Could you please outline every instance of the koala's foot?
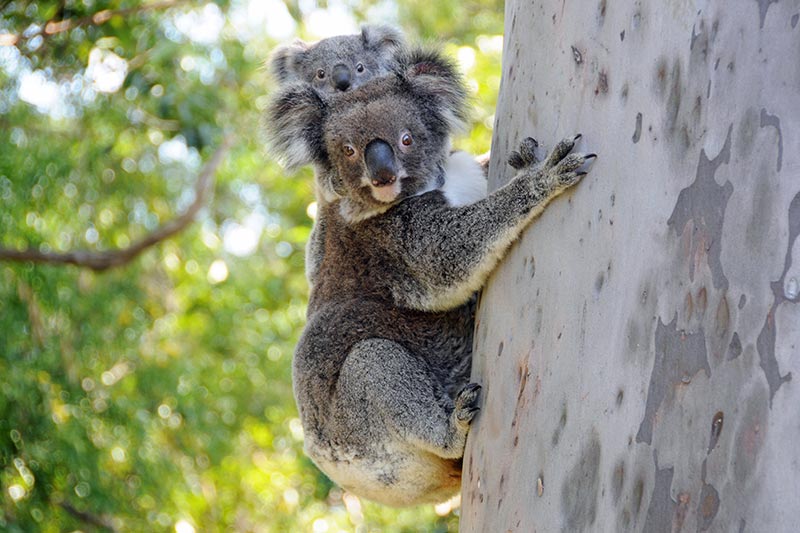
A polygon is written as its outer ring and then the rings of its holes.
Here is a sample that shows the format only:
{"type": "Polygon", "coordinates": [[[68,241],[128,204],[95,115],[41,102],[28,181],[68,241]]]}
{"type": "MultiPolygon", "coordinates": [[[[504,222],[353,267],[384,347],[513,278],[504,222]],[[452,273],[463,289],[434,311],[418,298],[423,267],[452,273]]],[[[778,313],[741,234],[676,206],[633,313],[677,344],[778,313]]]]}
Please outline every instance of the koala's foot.
{"type": "Polygon", "coordinates": [[[464,426],[468,426],[479,410],[478,404],[481,388],[481,386],[475,383],[470,383],[463,388],[457,395],[455,401],[455,408],[454,413],[456,422],[464,426]]]}
{"type": "Polygon", "coordinates": [[[592,161],[598,156],[591,154],[571,153],[577,141],[582,137],[580,133],[573,137],[562,140],[553,148],[543,162],[537,163],[533,149],[537,146],[535,140],[527,138],[522,141],[519,151],[511,154],[509,161],[511,165],[522,170],[530,170],[538,191],[549,197],[547,193],[556,194],[577,183],[587,172],[578,170],[586,163],[592,161]],[[521,164],[520,168],[515,166],[521,164]]]}

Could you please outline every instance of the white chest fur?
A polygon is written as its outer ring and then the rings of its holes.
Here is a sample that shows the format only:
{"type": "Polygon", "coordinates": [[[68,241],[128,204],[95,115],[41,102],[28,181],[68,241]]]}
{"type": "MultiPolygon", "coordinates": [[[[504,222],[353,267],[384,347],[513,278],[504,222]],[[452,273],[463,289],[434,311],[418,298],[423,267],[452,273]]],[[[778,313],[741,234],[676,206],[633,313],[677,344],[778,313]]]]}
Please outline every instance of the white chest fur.
{"type": "Polygon", "coordinates": [[[445,182],[441,189],[451,206],[457,207],[471,204],[487,196],[487,180],[479,163],[468,153],[461,151],[451,153],[445,169],[445,182]]]}

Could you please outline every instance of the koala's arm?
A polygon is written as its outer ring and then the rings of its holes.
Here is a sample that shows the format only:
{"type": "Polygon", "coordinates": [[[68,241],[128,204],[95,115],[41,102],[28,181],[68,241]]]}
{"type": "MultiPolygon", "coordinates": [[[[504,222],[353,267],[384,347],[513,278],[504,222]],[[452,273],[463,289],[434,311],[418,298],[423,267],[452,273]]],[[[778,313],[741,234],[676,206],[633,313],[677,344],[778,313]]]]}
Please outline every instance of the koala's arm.
{"type": "Polygon", "coordinates": [[[519,152],[513,152],[508,161],[519,171],[510,182],[481,201],[461,207],[442,206],[437,209],[419,209],[413,211],[413,217],[399,236],[402,256],[411,275],[401,280],[393,288],[393,295],[398,302],[413,309],[436,311],[453,308],[466,302],[483,284],[511,244],[536,215],[542,212],[547,203],[567,188],[577,183],[584,174],[577,170],[588,160],[594,159],[594,155],[570,154],[577,137],[561,141],[541,164],[537,163],[534,153],[536,142],[529,138],[522,142],[519,152]]]}

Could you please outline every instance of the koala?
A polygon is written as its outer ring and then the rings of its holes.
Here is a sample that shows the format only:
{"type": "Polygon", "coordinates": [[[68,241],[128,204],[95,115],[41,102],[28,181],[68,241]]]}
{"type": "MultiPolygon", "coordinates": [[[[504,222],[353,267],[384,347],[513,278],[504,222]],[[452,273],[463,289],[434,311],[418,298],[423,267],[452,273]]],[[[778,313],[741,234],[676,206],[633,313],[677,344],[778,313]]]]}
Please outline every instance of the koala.
{"type": "Polygon", "coordinates": [[[293,388],[305,435],[305,452],[332,480],[354,494],[394,507],[444,501],[460,490],[461,461],[470,424],[479,409],[480,385],[469,382],[473,327],[473,296],[516,238],[549,201],[584,177],[581,167],[596,156],[571,152],[579,135],[561,141],[541,163],[536,159],[536,142],[528,137],[508,159],[517,172],[506,185],[480,200],[460,205],[448,197],[448,177],[449,135],[464,117],[465,91],[450,65],[418,55],[387,76],[375,78],[353,90],[324,96],[309,85],[288,86],[272,104],[271,115],[281,119],[272,125],[275,144],[289,160],[301,152],[318,168],[318,221],[325,229],[315,281],[311,289],[306,324],[293,356],[293,388]]]}
{"type": "MultiPolygon", "coordinates": [[[[410,49],[399,31],[387,26],[364,25],[360,34],[331,37],[312,44],[300,41],[279,48],[271,55],[270,68],[281,90],[289,86],[304,84],[311,87],[322,97],[354,89],[374,78],[386,75],[401,67],[399,63],[437,65],[443,70],[455,72],[451,63],[436,51],[419,48],[410,49]]],[[[445,183],[449,190],[449,198],[459,204],[471,202],[485,196],[487,190],[488,154],[474,159],[463,151],[451,151],[448,165],[451,169],[450,175],[460,177],[445,183]]],[[[306,278],[311,286],[315,282],[318,265],[314,258],[320,257],[326,229],[316,221],[306,247],[306,278]]],[[[291,168],[312,162],[297,137],[281,135],[281,144],[275,151],[286,155],[286,161],[291,168]]],[[[282,117],[273,112],[267,115],[268,130],[275,131],[274,125],[281,123],[282,117]]],[[[336,195],[332,187],[323,187],[321,196],[332,200],[336,195]]],[[[318,177],[324,182],[330,182],[330,178],[320,174],[321,170],[317,168],[318,177]]],[[[278,114],[283,110],[273,108],[278,114]]],[[[462,119],[459,129],[464,129],[462,119]]]]}
{"type": "Polygon", "coordinates": [[[312,44],[298,40],[291,44],[280,47],[273,52],[270,61],[270,69],[280,85],[295,83],[306,83],[322,94],[326,94],[354,89],[374,78],[388,74],[397,66],[396,57],[406,46],[405,40],[399,31],[389,26],[381,25],[365,25],[359,34],[330,37],[312,44]]]}

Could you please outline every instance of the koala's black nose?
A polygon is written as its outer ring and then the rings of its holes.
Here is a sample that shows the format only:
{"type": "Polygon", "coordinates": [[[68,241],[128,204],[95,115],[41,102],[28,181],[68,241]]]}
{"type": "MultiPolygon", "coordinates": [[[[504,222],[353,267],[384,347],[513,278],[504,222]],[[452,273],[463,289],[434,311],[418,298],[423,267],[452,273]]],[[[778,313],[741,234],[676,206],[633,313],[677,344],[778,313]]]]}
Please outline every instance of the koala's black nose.
{"type": "Polygon", "coordinates": [[[364,153],[366,166],[369,172],[372,184],[377,187],[389,185],[395,182],[396,178],[396,169],[394,153],[390,145],[382,140],[378,139],[370,142],[367,146],[364,153]]]}
{"type": "Polygon", "coordinates": [[[343,64],[339,64],[334,67],[332,73],[332,80],[335,88],[341,91],[345,91],[351,86],[351,76],[349,68],[343,64]]]}

